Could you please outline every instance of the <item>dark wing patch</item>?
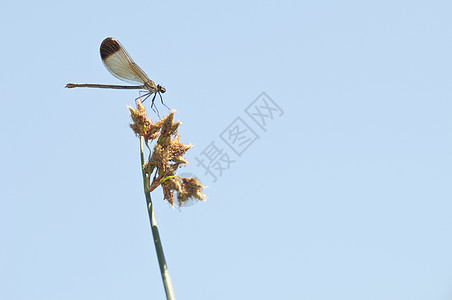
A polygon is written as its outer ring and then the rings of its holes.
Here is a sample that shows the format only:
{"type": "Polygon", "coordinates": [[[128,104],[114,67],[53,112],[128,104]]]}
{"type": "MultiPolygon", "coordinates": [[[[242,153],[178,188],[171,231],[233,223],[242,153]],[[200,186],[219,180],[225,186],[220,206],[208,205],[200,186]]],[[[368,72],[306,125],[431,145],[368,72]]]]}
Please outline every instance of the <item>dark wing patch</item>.
{"type": "Polygon", "coordinates": [[[113,38],[109,37],[105,39],[104,39],[100,47],[100,53],[102,60],[104,60],[113,54],[120,50],[121,47],[118,41],[117,41],[113,38]]]}

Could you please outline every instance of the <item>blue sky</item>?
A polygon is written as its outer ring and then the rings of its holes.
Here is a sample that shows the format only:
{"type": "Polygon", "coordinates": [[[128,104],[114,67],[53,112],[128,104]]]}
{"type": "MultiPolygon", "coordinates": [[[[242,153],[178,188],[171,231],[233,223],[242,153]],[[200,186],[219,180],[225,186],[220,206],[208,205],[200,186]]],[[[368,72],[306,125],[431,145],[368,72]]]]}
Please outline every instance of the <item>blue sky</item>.
{"type": "Polygon", "coordinates": [[[177,110],[182,142],[194,144],[187,156],[191,164],[179,171],[197,176],[207,185],[207,201],[179,209],[169,208],[159,189],[153,195],[161,237],[177,298],[184,299],[448,299],[452,298],[451,185],[452,174],[451,5],[449,1],[280,1],[216,2],[84,1],[72,2],[46,1],[4,2],[0,14],[2,33],[1,111],[0,234],[0,299],[164,299],[164,295],[142,190],[139,160],[139,142],[128,126],[130,120],[126,106],[138,96],[136,91],[64,89],[67,82],[122,84],[103,67],[99,55],[99,44],[108,35],[117,38],[151,79],[166,87],[165,104],[177,110]],[[213,167],[216,180],[196,163],[214,146],[230,162],[221,173],[213,167]],[[249,143],[239,146],[230,139],[236,121],[247,128],[249,143]],[[263,128],[246,113],[248,108],[260,107],[266,122],[263,128]],[[263,94],[277,109],[271,116],[261,103],[263,94]]]}

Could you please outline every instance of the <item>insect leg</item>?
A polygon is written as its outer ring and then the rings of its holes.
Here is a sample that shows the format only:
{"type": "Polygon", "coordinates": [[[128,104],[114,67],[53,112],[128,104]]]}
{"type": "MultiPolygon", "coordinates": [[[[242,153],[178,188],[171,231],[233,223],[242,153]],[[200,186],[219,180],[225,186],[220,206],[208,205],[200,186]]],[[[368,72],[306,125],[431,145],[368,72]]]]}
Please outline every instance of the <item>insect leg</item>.
{"type": "Polygon", "coordinates": [[[167,108],[168,108],[169,111],[170,109],[163,101],[163,99],[161,93],[159,93],[159,96],[161,100],[161,103],[167,108]]]}

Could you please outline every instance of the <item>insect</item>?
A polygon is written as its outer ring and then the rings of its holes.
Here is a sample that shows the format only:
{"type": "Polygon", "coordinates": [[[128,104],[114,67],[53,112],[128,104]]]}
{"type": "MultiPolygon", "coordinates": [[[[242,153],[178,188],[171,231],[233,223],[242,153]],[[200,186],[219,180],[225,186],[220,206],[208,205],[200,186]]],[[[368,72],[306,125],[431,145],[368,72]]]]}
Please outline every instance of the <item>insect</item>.
{"type": "Polygon", "coordinates": [[[142,99],[142,103],[153,94],[151,108],[158,114],[154,101],[157,95],[158,94],[163,105],[169,109],[164,103],[161,94],[166,92],[166,90],[163,86],[155,84],[146,74],[133,60],[122,45],[114,38],[109,37],[104,39],[100,47],[100,54],[103,64],[112,75],[123,81],[133,83],[141,83],[141,85],[132,86],[116,85],[92,84],[84,84],[68,83],[65,88],[85,87],[96,88],[119,89],[135,89],[146,90],[145,94],[135,99],[135,100],[142,99]]]}

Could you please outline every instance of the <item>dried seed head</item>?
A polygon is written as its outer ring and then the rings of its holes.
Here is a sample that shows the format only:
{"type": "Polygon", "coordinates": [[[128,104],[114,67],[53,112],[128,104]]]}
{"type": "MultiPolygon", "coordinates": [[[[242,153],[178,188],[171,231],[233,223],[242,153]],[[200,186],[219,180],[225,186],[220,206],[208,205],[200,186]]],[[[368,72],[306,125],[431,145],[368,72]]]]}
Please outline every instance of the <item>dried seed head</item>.
{"type": "Polygon", "coordinates": [[[145,108],[140,101],[138,101],[136,109],[129,106],[128,106],[133,123],[129,125],[135,133],[136,135],[145,137],[151,133],[155,131],[151,118],[149,121],[146,115],[145,108]]]}
{"type": "Polygon", "coordinates": [[[168,148],[170,160],[174,162],[179,163],[187,164],[188,162],[182,157],[192,146],[191,144],[187,145],[185,145],[179,142],[179,136],[176,136],[171,142],[168,148]]]}
{"type": "Polygon", "coordinates": [[[177,193],[177,201],[179,206],[184,204],[190,198],[199,200],[203,202],[206,198],[202,191],[204,187],[196,178],[185,178],[177,176],[169,178],[162,183],[164,194],[164,198],[173,206],[175,197],[173,193],[177,193]]]}
{"type": "Polygon", "coordinates": [[[153,150],[148,162],[145,163],[143,171],[146,175],[150,192],[159,186],[157,185],[162,185],[164,197],[171,205],[174,205],[175,193],[177,194],[178,205],[182,204],[191,198],[197,199],[202,201],[205,200],[205,196],[202,192],[203,186],[196,178],[183,178],[175,175],[176,171],[180,165],[183,165],[189,162],[182,156],[193,146],[180,143],[177,132],[180,122],[173,122],[175,111],[171,111],[169,115],[155,123],[147,119],[144,106],[138,101],[136,109],[129,107],[129,109],[133,122],[130,126],[136,134],[143,137],[147,142],[150,140],[156,140],[153,150]]]}
{"type": "Polygon", "coordinates": [[[175,110],[171,111],[169,115],[163,119],[161,134],[162,137],[169,137],[177,134],[177,130],[179,126],[181,123],[179,122],[173,123],[173,121],[175,110]]]}
{"type": "MultiPolygon", "coordinates": [[[[182,182],[182,187],[183,193],[182,197],[186,199],[191,198],[195,198],[199,200],[204,201],[207,197],[202,193],[202,189],[205,187],[194,177],[190,178],[181,178],[182,182]]],[[[180,201],[181,203],[184,201],[180,201]]],[[[179,194],[178,197],[179,199],[179,194]]]]}
{"type": "Polygon", "coordinates": [[[165,199],[172,205],[174,205],[174,198],[175,200],[174,191],[178,192],[181,190],[181,186],[180,182],[177,177],[170,177],[162,183],[162,186],[164,195],[164,199],[165,199]]]}
{"type": "Polygon", "coordinates": [[[160,176],[168,176],[171,174],[167,174],[167,173],[170,168],[169,162],[168,153],[165,148],[160,145],[156,143],[154,147],[154,150],[149,161],[149,163],[153,166],[157,167],[163,174],[160,176]]]}

